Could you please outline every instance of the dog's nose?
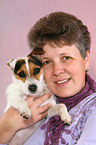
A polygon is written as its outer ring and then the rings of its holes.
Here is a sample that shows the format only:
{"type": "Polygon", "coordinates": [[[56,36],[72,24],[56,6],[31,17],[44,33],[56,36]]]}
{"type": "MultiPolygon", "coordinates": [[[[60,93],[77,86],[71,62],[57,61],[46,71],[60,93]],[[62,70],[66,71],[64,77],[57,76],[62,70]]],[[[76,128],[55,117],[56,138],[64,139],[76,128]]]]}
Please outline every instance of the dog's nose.
{"type": "Polygon", "coordinates": [[[37,85],[33,84],[31,84],[30,86],[29,84],[28,90],[29,88],[30,92],[35,93],[37,90],[37,85]]]}

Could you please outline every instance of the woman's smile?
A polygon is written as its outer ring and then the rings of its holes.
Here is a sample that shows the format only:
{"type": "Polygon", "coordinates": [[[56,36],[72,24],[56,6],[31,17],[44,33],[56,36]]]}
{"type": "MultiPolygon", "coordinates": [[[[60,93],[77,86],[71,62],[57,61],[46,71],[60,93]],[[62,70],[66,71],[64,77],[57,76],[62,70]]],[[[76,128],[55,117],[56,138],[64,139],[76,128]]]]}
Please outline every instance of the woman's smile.
{"type": "Polygon", "coordinates": [[[67,79],[58,80],[55,82],[58,87],[61,87],[66,85],[70,82],[71,78],[67,78],[67,79]]]}

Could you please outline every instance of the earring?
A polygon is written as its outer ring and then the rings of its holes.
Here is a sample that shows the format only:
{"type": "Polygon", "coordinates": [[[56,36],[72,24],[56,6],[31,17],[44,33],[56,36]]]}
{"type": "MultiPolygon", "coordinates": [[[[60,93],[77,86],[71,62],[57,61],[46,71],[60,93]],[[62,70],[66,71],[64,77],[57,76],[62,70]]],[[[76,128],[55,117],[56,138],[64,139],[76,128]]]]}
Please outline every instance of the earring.
{"type": "Polygon", "coordinates": [[[88,67],[86,70],[86,74],[89,70],[89,69],[88,67]]]}

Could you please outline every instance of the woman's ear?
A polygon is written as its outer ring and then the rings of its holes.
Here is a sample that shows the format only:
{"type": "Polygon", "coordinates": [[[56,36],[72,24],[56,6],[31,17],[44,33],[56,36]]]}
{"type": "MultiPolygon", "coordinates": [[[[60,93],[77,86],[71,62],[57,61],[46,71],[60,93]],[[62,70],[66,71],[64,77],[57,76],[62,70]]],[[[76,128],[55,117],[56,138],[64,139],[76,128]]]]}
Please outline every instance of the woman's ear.
{"type": "Polygon", "coordinates": [[[85,68],[87,72],[89,70],[90,62],[90,54],[89,50],[86,51],[85,60],[85,68]]]}

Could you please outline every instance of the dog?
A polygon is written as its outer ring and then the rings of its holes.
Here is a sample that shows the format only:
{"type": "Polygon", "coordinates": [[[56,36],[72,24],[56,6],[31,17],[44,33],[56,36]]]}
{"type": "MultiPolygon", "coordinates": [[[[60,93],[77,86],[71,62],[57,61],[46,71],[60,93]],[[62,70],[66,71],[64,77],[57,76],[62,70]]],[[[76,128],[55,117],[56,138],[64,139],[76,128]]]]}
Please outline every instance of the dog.
{"type": "MultiPolygon", "coordinates": [[[[11,106],[13,107],[19,111],[22,116],[22,117],[26,119],[31,118],[31,112],[25,99],[28,95],[33,96],[39,97],[45,94],[46,93],[50,92],[45,82],[44,78],[44,74],[43,70],[42,63],[37,57],[29,54],[28,56],[23,57],[19,57],[8,62],[7,64],[11,69],[13,72],[13,79],[12,83],[8,86],[6,91],[7,99],[7,104],[5,110],[6,112],[11,106]]],[[[70,125],[72,121],[71,117],[68,112],[66,107],[65,104],[56,104],[56,98],[53,94],[48,100],[44,102],[41,106],[47,104],[47,103],[51,103],[52,105],[48,112],[48,116],[46,116],[50,118],[54,115],[59,115],[64,123],[66,123],[70,125]]],[[[42,120],[28,128],[18,131],[9,143],[9,145],[23,145],[26,141],[36,130],[44,120],[44,119],[42,120]]]]}

